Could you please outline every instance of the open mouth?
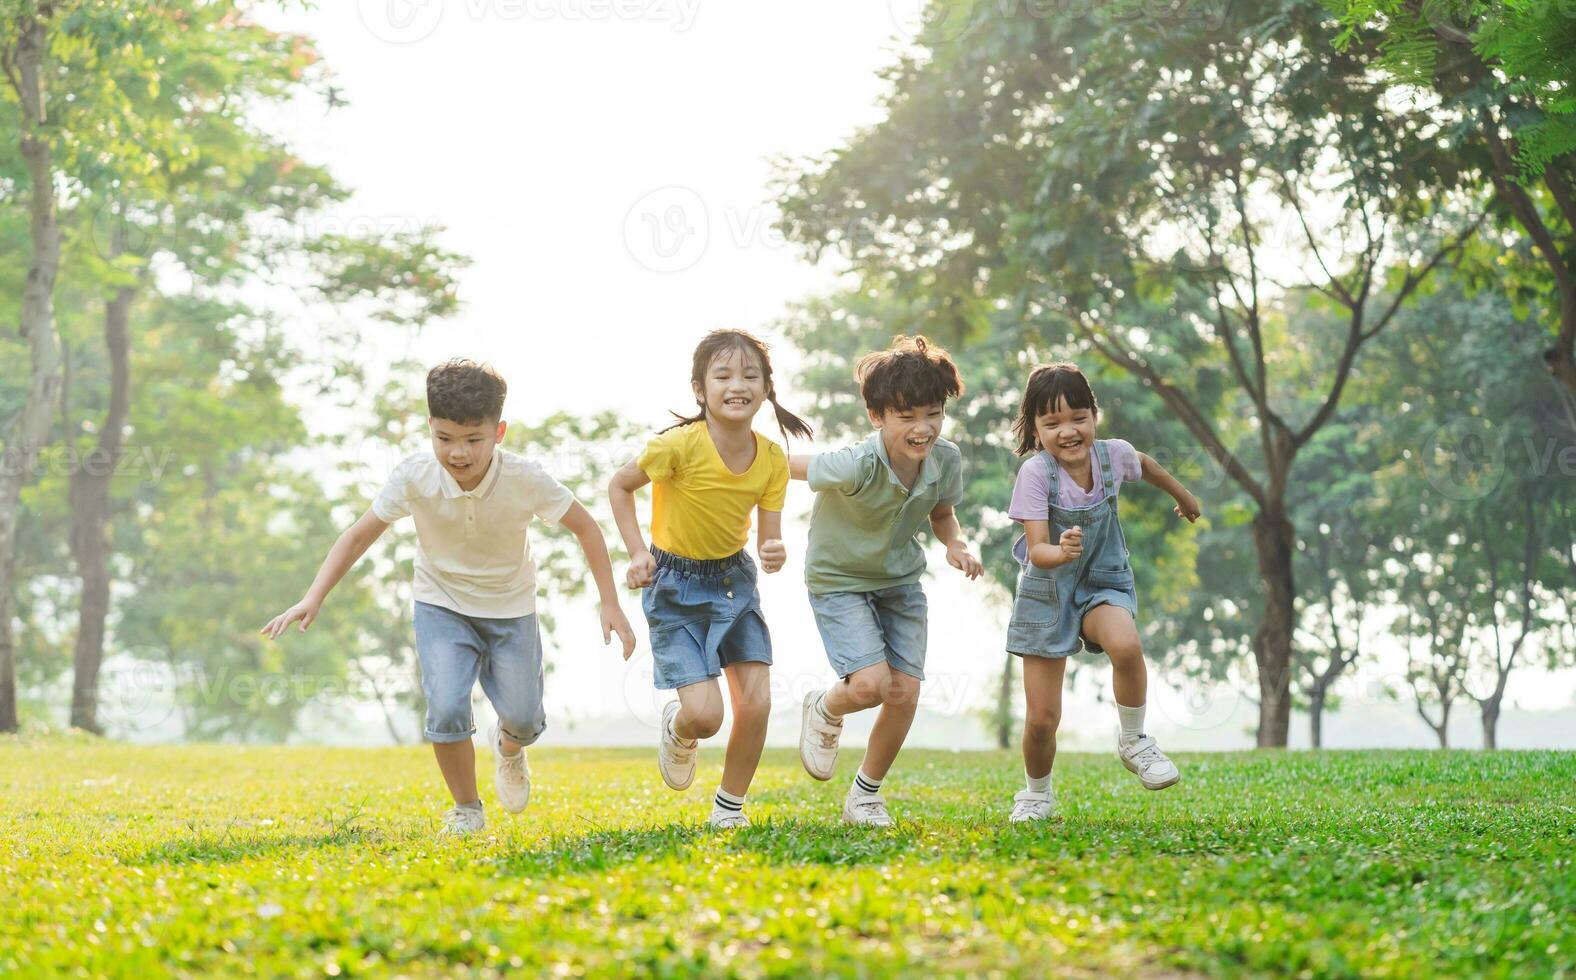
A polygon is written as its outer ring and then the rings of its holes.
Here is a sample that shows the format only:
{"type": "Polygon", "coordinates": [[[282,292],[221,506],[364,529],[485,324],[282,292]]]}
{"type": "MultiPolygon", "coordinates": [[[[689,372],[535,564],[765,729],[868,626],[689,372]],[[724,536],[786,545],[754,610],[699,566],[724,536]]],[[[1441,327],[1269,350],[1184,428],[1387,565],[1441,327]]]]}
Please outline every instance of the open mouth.
{"type": "Polygon", "coordinates": [[[753,404],[753,399],[748,397],[732,397],[724,399],[723,405],[734,407],[747,407],[753,404]]]}
{"type": "Polygon", "coordinates": [[[910,447],[917,450],[929,447],[933,443],[933,438],[929,437],[923,438],[916,438],[912,437],[905,440],[910,447]]]}

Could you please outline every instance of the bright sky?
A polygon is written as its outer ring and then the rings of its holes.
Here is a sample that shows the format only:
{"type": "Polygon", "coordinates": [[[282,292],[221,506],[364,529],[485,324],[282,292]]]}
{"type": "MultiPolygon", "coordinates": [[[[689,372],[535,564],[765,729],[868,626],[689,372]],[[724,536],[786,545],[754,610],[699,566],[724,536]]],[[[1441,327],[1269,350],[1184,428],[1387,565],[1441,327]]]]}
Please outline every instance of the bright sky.
{"type": "MultiPolygon", "coordinates": [[[[328,114],[322,105],[300,106],[270,123],[309,160],[325,163],[357,196],[334,220],[348,226],[392,231],[442,223],[445,244],[475,260],[462,276],[463,313],[424,330],[416,352],[425,363],[460,354],[491,361],[511,383],[507,417],[534,419],[560,408],[585,413],[612,407],[652,427],[690,403],[687,362],[696,339],[714,327],[741,327],[777,341],[771,328],[790,303],[831,285],[832,272],[813,268],[774,234],[767,185],[770,158],[821,153],[878,119],[879,71],[913,35],[917,0],[330,0],[315,10],[270,15],[268,23],[314,36],[349,105],[328,114]]],[[[930,707],[951,714],[986,701],[1001,659],[1005,611],[938,560],[931,592],[930,707]]],[[[809,498],[801,484],[784,517],[791,564],[762,589],[776,643],[783,708],[829,676],[804,593],[800,563],[809,498]]],[[[631,673],[573,635],[566,621],[549,696],[549,710],[574,716],[655,715],[647,654],[631,673]]],[[[1216,728],[1222,744],[1242,744],[1242,732],[1221,722],[1200,723],[1182,693],[1157,690],[1151,700],[1192,730],[1216,728]]],[[[1097,734],[1113,730],[1115,713],[1086,696],[1067,705],[1068,727],[1097,734]]],[[[776,359],[786,406],[794,407],[791,350],[776,359]]],[[[1570,692],[1543,704],[1534,685],[1519,685],[1526,706],[1562,706],[1570,692]]],[[[645,643],[638,601],[626,607],[645,643]]],[[[959,717],[974,741],[979,723],[959,717]]]]}

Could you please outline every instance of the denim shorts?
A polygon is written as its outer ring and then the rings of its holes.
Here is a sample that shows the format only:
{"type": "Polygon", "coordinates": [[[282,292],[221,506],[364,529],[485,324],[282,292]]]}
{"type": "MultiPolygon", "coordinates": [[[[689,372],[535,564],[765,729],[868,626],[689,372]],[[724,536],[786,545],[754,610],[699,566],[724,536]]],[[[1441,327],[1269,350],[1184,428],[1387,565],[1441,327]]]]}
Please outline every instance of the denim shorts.
{"type": "Polygon", "coordinates": [[[542,646],[536,614],[515,618],[474,618],[444,607],[416,601],[414,615],[415,642],[426,703],[425,738],[440,743],[468,741],[476,731],[471,708],[471,694],[477,679],[498,715],[502,731],[519,744],[533,744],[544,730],[542,646]]]}
{"type": "Polygon", "coordinates": [[[885,661],[891,668],[923,681],[927,646],[927,600],[919,583],[911,583],[868,592],[836,592],[810,595],[810,603],[831,665],[841,679],[859,670],[885,661]]]}
{"type": "Polygon", "coordinates": [[[718,677],[726,665],[744,662],[772,663],[771,639],[760,606],[755,562],[742,550],[727,558],[706,561],[686,558],[653,547],[657,568],[653,582],[645,588],[641,605],[647,619],[654,662],[654,686],[658,689],[677,689],[718,677]]]}

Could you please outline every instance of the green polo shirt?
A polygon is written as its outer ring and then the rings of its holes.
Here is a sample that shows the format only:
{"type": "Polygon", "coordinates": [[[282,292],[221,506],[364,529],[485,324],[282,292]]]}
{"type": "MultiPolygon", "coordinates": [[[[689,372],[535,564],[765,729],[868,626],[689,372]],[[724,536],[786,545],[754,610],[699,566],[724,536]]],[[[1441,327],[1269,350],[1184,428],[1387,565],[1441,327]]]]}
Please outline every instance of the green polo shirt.
{"type": "Polygon", "coordinates": [[[915,582],[922,576],[926,565],[924,551],[916,537],[935,507],[960,503],[963,493],[961,452],[956,445],[940,437],[923,463],[912,489],[905,488],[892,469],[879,431],[858,445],[813,456],[808,468],[808,484],[816,492],[806,557],[806,583],[811,593],[867,592],[915,582]]]}

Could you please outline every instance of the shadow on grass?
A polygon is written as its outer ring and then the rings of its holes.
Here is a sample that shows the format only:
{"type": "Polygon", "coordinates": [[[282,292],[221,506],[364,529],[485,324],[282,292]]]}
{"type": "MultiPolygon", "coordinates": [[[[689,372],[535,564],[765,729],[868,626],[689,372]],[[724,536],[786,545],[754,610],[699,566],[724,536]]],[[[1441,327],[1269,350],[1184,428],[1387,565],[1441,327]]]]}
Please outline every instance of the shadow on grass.
{"type": "Polygon", "coordinates": [[[901,827],[882,830],[788,820],[765,820],[743,830],[717,831],[701,826],[678,824],[632,829],[596,829],[581,835],[556,836],[538,845],[503,858],[498,863],[499,872],[530,876],[557,873],[593,872],[641,862],[661,863],[697,852],[748,854],[769,865],[851,866],[897,860],[912,850],[918,837],[915,831],[901,827]]]}
{"type": "Polygon", "coordinates": [[[252,832],[238,832],[233,822],[217,833],[198,829],[192,822],[187,825],[188,833],[180,838],[164,842],[139,854],[122,859],[129,866],[208,864],[225,864],[261,857],[356,844],[367,845],[380,843],[383,837],[378,831],[357,825],[363,811],[357,809],[338,821],[332,829],[320,834],[270,835],[252,832]]]}

